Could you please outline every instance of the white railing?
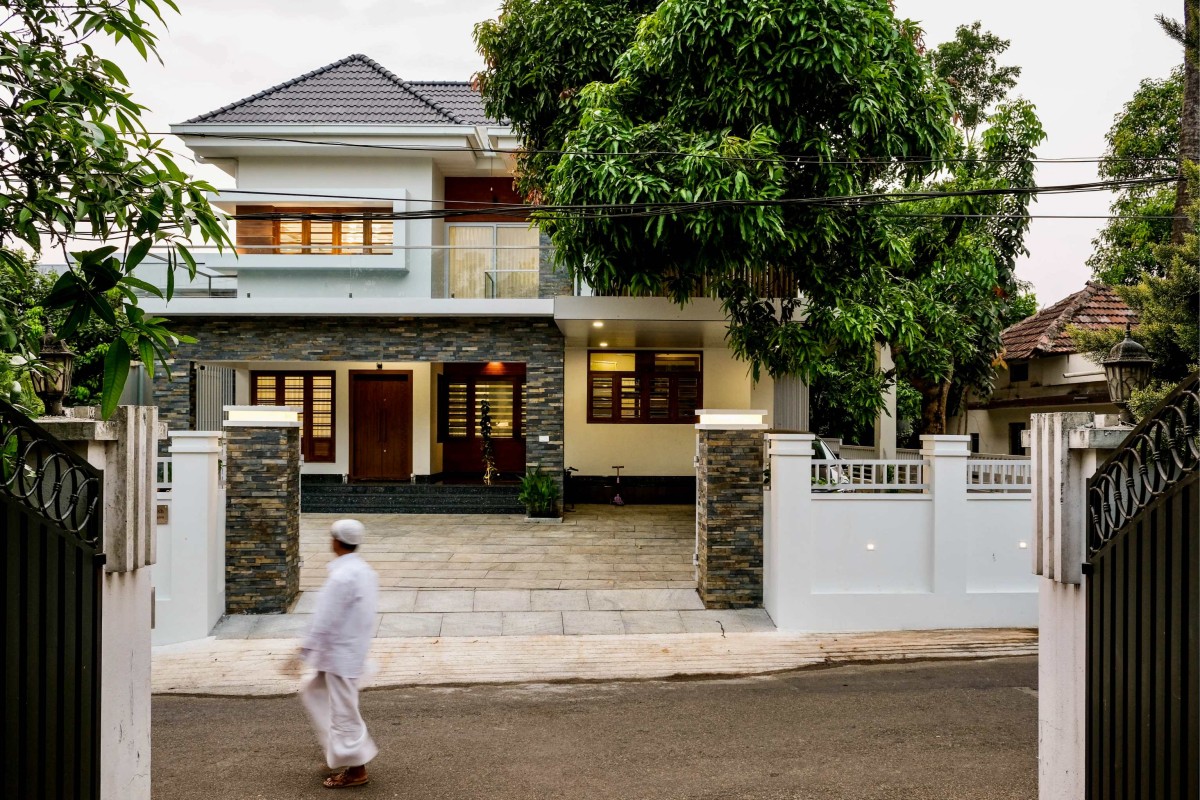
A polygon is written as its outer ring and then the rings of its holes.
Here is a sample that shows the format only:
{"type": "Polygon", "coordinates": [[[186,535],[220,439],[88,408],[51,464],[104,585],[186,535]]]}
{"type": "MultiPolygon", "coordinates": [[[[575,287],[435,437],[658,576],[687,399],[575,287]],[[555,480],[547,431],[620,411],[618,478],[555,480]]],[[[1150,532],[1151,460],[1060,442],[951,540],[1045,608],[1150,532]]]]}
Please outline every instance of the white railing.
{"type": "Polygon", "coordinates": [[[156,490],[159,495],[171,492],[173,482],[173,459],[168,457],[166,458],[158,458],[156,464],[156,490]]]}
{"type": "Polygon", "coordinates": [[[926,461],[914,461],[863,459],[841,459],[834,461],[812,461],[812,483],[814,492],[921,492],[927,487],[924,476],[926,461]]]}
{"type": "Polygon", "coordinates": [[[1029,459],[1018,460],[1014,459],[969,459],[967,469],[967,492],[1030,492],[1032,488],[1032,465],[1029,459]]]}

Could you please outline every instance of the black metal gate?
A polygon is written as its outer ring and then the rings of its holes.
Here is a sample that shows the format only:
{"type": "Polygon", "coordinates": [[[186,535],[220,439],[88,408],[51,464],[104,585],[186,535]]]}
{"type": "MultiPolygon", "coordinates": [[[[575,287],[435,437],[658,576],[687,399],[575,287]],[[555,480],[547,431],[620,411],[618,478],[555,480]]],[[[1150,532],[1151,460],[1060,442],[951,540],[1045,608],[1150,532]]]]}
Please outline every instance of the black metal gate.
{"type": "Polygon", "coordinates": [[[99,798],[101,601],[103,480],[100,473],[5,401],[0,400],[0,501],[3,513],[3,584],[0,601],[4,621],[3,708],[1,795],[6,798],[99,798]]]}
{"type": "Polygon", "coordinates": [[[1087,632],[1086,784],[1088,800],[1127,798],[1200,798],[1200,498],[1197,475],[1200,405],[1195,373],[1137,427],[1088,482],[1087,632]]]}

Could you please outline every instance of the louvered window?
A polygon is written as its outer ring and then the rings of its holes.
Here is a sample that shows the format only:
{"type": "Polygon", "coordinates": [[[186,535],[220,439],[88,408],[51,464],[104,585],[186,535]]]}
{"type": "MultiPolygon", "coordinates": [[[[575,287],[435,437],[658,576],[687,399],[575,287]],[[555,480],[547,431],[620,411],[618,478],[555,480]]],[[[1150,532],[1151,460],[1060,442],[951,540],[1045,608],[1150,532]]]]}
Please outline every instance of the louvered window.
{"type": "Polygon", "coordinates": [[[385,216],[391,212],[375,209],[326,207],[309,208],[261,206],[237,206],[237,244],[239,253],[343,255],[386,254],[393,252],[393,221],[385,216]],[[255,219],[242,217],[256,215],[270,218],[255,219]]]}
{"type": "Polygon", "coordinates": [[[483,402],[488,401],[492,425],[492,436],[496,439],[523,438],[520,409],[521,401],[521,379],[482,377],[456,378],[450,379],[443,375],[440,380],[441,412],[439,416],[439,441],[478,437],[483,402]]]}
{"type": "Polygon", "coordinates": [[[588,422],[595,423],[693,424],[702,400],[702,357],[700,353],[643,351],[615,352],[606,350],[589,352],[588,387],[588,422]]]}
{"type": "Polygon", "coordinates": [[[335,381],[333,372],[256,372],[251,372],[251,404],[256,405],[294,406],[301,409],[300,422],[302,453],[306,462],[332,462],[336,460],[335,439],[335,381]]]}

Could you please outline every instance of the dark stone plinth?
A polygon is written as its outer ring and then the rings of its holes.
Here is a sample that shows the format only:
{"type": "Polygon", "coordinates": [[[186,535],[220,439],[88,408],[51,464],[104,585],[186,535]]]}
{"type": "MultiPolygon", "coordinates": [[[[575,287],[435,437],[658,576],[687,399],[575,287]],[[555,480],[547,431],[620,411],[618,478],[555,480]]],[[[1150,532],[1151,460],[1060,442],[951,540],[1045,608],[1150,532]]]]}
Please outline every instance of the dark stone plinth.
{"type": "Polygon", "coordinates": [[[699,435],[699,456],[697,490],[697,522],[699,533],[699,595],[708,608],[761,607],[763,598],[763,432],[759,430],[700,430],[699,435]]]}

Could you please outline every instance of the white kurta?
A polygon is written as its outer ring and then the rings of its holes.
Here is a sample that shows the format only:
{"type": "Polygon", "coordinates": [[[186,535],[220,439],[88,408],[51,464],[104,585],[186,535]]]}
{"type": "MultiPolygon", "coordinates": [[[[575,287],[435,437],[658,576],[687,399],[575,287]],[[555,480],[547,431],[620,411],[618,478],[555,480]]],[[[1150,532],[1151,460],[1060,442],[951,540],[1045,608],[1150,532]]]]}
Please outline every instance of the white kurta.
{"type": "Polygon", "coordinates": [[[378,750],[368,733],[359,711],[357,679],[362,675],[376,620],[378,581],[376,574],[357,554],[351,553],[333,559],[327,567],[329,576],[318,596],[311,629],[302,646],[304,658],[318,673],[301,690],[301,698],[309,714],[326,755],[328,766],[334,768],[363,765],[375,757],[378,750]]]}

